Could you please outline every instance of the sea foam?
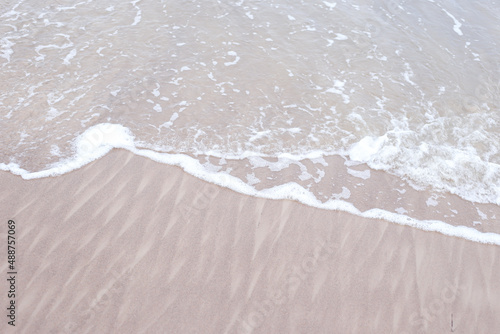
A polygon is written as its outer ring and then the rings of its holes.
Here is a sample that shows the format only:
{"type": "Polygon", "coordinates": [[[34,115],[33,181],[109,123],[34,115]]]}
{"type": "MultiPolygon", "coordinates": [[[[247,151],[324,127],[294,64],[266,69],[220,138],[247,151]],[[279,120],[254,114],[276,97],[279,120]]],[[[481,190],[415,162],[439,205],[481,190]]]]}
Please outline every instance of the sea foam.
{"type": "MultiPolygon", "coordinates": [[[[385,220],[391,222],[420,229],[425,231],[438,232],[448,236],[457,237],[476,242],[500,246],[500,234],[492,233],[484,233],[470,227],[462,226],[454,226],[441,221],[433,220],[418,220],[402,214],[379,209],[371,209],[363,212],[356,208],[353,204],[341,199],[331,199],[325,202],[319,201],[312,192],[293,182],[286,183],[267,189],[259,190],[237,178],[226,173],[209,170],[197,160],[185,154],[174,154],[158,152],[153,150],[138,148],[134,141],[135,136],[129,129],[119,124],[102,123],[88,129],[74,141],[75,153],[73,157],[64,160],[43,171],[31,172],[25,170],[14,164],[0,164],[0,169],[19,175],[26,179],[31,179],[62,175],[84,166],[102,157],[115,148],[125,149],[139,156],[145,157],[160,163],[181,167],[186,172],[198,178],[243,194],[269,199],[280,200],[284,199],[293,200],[309,206],[327,210],[337,210],[347,212],[360,217],[385,220]]],[[[378,145],[376,139],[366,139],[354,149],[354,156],[358,156],[356,152],[363,145],[370,147],[372,153],[378,145]]]]}

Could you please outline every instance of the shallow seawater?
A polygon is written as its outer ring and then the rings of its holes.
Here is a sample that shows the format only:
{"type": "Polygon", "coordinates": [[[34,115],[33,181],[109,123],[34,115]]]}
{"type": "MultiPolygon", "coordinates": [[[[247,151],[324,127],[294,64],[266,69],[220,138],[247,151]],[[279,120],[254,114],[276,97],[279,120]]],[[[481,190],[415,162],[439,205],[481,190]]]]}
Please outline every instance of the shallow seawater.
{"type": "Polygon", "coordinates": [[[500,130],[500,4],[495,1],[255,1],[139,1],[75,2],[62,1],[3,1],[0,5],[0,126],[0,167],[30,178],[64,173],[101,156],[112,147],[124,147],[166,163],[181,165],[192,174],[242,192],[272,198],[292,198],[311,205],[379,217],[395,221],[427,221],[468,226],[484,232],[500,230],[500,130]]]}

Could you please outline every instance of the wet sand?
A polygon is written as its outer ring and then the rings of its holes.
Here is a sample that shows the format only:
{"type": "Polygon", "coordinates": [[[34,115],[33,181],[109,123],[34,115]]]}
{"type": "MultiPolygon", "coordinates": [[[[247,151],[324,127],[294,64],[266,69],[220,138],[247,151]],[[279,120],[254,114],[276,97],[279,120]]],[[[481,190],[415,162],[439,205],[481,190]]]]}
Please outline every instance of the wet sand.
{"type": "MultiPolygon", "coordinates": [[[[293,201],[260,199],[244,195],[207,183],[185,173],[180,168],[162,165],[122,150],[114,150],[104,158],[66,175],[27,181],[6,172],[0,172],[1,198],[1,242],[5,246],[7,238],[7,222],[10,218],[16,222],[16,327],[9,326],[5,314],[0,325],[1,333],[380,333],[446,333],[492,333],[500,331],[500,248],[376,220],[363,219],[346,213],[312,208],[293,201]]],[[[8,282],[3,278],[0,283],[2,308],[6,314],[8,282]]],[[[7,248],[0,248],[0,268],[5,278],[7,271],[7,248]]]]}

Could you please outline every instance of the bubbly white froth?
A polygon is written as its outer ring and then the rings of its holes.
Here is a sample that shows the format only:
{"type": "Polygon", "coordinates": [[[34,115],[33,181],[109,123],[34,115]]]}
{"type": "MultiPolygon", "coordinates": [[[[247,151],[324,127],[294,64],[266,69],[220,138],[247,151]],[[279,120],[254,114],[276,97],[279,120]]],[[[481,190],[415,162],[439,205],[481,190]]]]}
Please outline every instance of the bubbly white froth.
{"type": "MultiPolygon", "coordinates": [[[[403,225],[411,226],[428,231],[432,231],[481,243],[500,245],[500,234],[492,233],[484,233],[470,227],[449,225],[441,221],[429,220],[419,220],[406,216],[404,208],[397,208],[394,213],[375,208],[362,212],[351,203],[344,201],[349,199],[351,192],[344,186],[339,194],[334,194],[333,198],[325,202],[319,201],[313,193],[296,183],[291,182],[263,190],[258,190],[251,185],[255,183],[255,175],[249,178],[251,182],[245,182],[224,172],[219,172],[201,164],[195,159],[183,154],[173,154],[156,152],[151,150],[136,148],[134,141],[134,135],[126,128],[120,125],[107,123],[97,125],[89,129],[75,141],[76,153],[73,157],[51,167],[50,169],[38,172],[28,172],[13,164],[8,165],[0,164],[0,169],[7,170],[19,175],[27,179],[61,175],[81,167],[103,156],[113,148],[119,148],[126,149],[135,154],[149,158],[158,162],[181,167],[187,172],[202,179],[244,194],[272,199],[291,199],[318,208],[330,210],[342,210],[366,218],[382,219],[403,225]]],[[[256,164],[275,165],[275,169],[280,170],[285,167],[279,163],[267,163],[263,161],[256,164]]],[[[487,218],[485,214],[481,212],[482,218],[487,218]]],[[[478,223],[474,221],[474,226],[478,223]]]]}

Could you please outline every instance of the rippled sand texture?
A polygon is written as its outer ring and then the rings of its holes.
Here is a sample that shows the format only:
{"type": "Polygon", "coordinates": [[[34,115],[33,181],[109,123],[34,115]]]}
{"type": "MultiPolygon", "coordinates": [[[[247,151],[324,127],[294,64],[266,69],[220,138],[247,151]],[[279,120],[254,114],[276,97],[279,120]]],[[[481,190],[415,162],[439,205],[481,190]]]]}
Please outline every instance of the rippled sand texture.
{"type": "MultiPolygon", "coordinates": [[[[379,221],[371,221],[342,213],[311,208],[292,201],[274,201],[245,196],[198,180],[175,167],[165,166],[120,150],[115,150],[104,158],[67,175],[28,181],[4,172],[0,172],[2,220],[16,220],[18,241],[18,333],[381,333],[444,333],[450,331],[452,320],[456,333],[494,333],[500,331],[500,257],[499,248],[379,221]]],[[[0,325],[1,333],[11,333],[3,319],[0,325]]],[[[6,291],[6,281],[2,280],[0,291],[6,291]]],[[[0,258],[6,258],[5,248],[1,247],[0,258]]],[[[6,263],[2,261],[0,271],[6,273],[6,263]]],[[[6,238],[5,225],[1,235],[6,238]]]]}

